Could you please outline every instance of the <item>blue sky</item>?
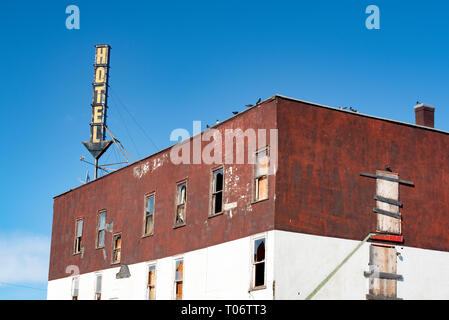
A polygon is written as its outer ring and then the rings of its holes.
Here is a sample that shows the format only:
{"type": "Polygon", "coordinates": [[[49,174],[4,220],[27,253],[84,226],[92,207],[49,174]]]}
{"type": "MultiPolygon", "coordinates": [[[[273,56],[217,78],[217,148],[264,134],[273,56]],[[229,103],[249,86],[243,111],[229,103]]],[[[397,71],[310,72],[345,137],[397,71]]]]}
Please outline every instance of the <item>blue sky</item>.
{"type": "MultiPolygon", "coordinates": [[[[0,132],[2,140],[0,163],[2,174],[0,210],[0,249],[6,253],[0,266],[0,299],[45,299],[52,217],[52,197],[78,185],[90,167],[79,160],[80,156],[91,157],[80,142],[89,139],[94,55],[94,44],[111,44],[110,94],[107,124],[136,160],[172,144],[168,137],[174,128],[185,128],[192,132],[192,120],[201,120],[204,127],[232,116],[232,111],[244,109],[243,105],[278,94],[332,106],[351,106],[363,113],[414,123],[413,107],[417,100],[436,106],[435,128],[449,131],[449,26],[447,1],[353,1],[261,1],[58,1],[7,1],[0,5],[0,132]],[[380,30],[365,29],[366,8],[371,3],[380,8],[380,30]],[[68,30],[65,25],[67,5],[76,4],[80,10],[80,30],[68,30]]],[[[112,149],[101,158],[106,162],[120,161],[117,151],[112,149]]]]}

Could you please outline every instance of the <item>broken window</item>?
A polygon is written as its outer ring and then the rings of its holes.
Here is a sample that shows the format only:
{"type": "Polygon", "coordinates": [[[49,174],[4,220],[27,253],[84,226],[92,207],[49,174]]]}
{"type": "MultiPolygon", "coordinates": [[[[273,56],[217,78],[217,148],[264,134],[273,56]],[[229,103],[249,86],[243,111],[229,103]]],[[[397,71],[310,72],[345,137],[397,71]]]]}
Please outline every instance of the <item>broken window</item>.
{"type": "Polygon", "coordinates": [[[71,290],[72,300],[78,300],[79,288],[79,279],[77,276],[76,278],[72,278],[72,288],[71,290]]]}
{"type": "Polygon", "coordinates": [[[97,248],[102,248],[104,247],[105,235],[106,215],[106,211],[102,211],[104,212],[100,212],[97,218],[97,241],[96,239],[97,248]]]}
{"type": "Polygon", "coordinates": [[[76,223],[75,237],[74,252],[76,254],[81,253],[81,251],[82,245],[81,247],[82,241],[83,224],[83,220],[81,219],[79,219],[75,221],[77,222],[76,223]]]}
{"type": "Polygon", "coordinates": [[[187,185],[186,182],[183,182],[177,185],[176,206],[175,226],[183,225],[185,224],[186,204],[186,189],[187,185]]]}
{"type": "Polygon", "coordinates": [[[223,177],[223,168],[221,168],[214,171],[213,170],[212,193],[212,208],[211,215],[217,214],[222,212],[223,192],[223,186],[224,182],[223,177]]]}
{"type": "Polygon", "coordinates": [[[112,263],[118,263],[120,262],[121,254],[121,244],[122,240],[121,238],[121,234],[117,234],[113,236],[113,246],[112,259],[112,263]]]}
{"type": "Polygon", "coordinates": [[[102,280],[102,276],[101,274],[97,274],[96,277],[95,298],[95,300],[101,300],[101,294],[102,280]]]}
{"type": "Polygon", "coordinates": [[[148,299],[151,300],[155,300],[155,293],[156,275],[156,269],[155,265],[151,265],[150,267],[149,265],[148,276],[148,299]]]}
{"type": "Polygon", "coordinates": [[[149,235],[153,233],[154,221],[154,195],[151,195],[146,197],[145,206],[145,214],[144,231],[144,235],[149,235]]]}
{"type": "Polygon", "coordinates": [[[255,288],[266,285],[265,284],[265,238],[254,240],[253,266],[254,274],[253,279],[255,288]]]}
{"type": "Polygon", "coordinates": [[[255,180],[254,179],[255,186],[255,198],[254,196],[255,201],[267,199],[268,197],[268,163],[269,165],[268,148],[263,150],[256,153],[256,157],[255,180]]]}
{"type": "Polygon", "coordinates": [[[175,293],[177,301],[182,299],[183,283],[183,260],[178,260],[176,261],[175,278],[175,293]]]}

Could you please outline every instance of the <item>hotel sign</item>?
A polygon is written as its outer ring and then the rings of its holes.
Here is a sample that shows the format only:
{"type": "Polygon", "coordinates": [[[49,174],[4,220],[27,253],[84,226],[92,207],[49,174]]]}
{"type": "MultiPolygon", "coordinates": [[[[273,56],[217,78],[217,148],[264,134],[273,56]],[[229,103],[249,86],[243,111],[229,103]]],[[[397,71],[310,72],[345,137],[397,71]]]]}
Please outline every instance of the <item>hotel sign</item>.
{"type": "Polygon", "coordinates": [[[108,76],[109,70],[110,45],[95,45],[95,55],[94,74],[93,91],[92,108],[90,140],[82,142],[95,159],[98,159],[107,149],[112,143],[112,141],[105,141],[105,131],[107,107],[108,76]]]}

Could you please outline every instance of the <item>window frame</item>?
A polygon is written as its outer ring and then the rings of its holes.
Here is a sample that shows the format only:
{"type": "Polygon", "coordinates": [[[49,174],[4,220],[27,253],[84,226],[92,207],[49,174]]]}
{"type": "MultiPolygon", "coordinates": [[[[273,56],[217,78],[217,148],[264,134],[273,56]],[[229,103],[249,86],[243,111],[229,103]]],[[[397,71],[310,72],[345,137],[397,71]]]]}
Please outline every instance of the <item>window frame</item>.
{"type": "Polygon", "coordinates": [[[80,278],[79,276],[75,276],[73,277],[72,277],[71,294],[72,300],[78,300],[79,294],[79,284],[80,278]],[[76,289],[77,296],[74,295],[76,289]]]}
{"type": "Polygon", "coordinates": [[[224,165],[220,165],[215,167],[211,169],[210,187],[209,206],[209,212],[208,217],[211,218],[217,216],[218,216],[224,213],[224,201],[225,179],[225,170],[224,165]],[[215,189],[215,173],[218,171],[222,171],[223,180],[222,183],[222,190],[218,192],[214,191],[215,189]],[[217,193],[222,193],[221,207],[221,211],[216,213],[214,211],[214,200],[217,193]]]}
{"type": "Polygon", "coordinates": [[[106,225],[107,211],[106,209],[102,209],[98,211],[97,216],[96,236],[96,242],[95,247],[96,249],[100,249],[105,248],[106,232],[106,225]],[[105,222],[104,229],[100,230],[100,222],[101,216],[104,212],[105,216],[105,222]],[[101,247],[99,244],[99,232],[102,231],[104,232],[103,240],[103,244],[101,247]]]}
{"type": "Polygon", "coordinates": [[[174,220],[173,229],[177,228],[182,227],[186,225],[187,209],[187,202],[188,194],[187,196],[188,186],[188,178],[184,178],[186,179],[181,180],[176,183],[175,196],[174,203],[175,201],[175,209],[174,220]],[[185,200],[183,204],[178,204],[178,190],[180,186],[185,185],[186,190],[185,195],[185,200]],[[177,223],[177,219],[178,207],[182,205],[184,205],[184,219],[183,223],[177,223]]]}
{"type": "Polygon", "coordinates": [[[267,245],[266,247],[267,240],[267,236],[265,233],[264,235],[260,235],[256,237],[252,238],[251,243],[252,247],[251,252],[251,262],[252,266],[251,273],[251,291],[261,290],[267,288],[267,255],[266,257],[267,249],[267,245]],[[264,241],[264,257],[263,261],[255,261],[256,250],[255,245],[257,240],[261,240],[263,239],[264,241]],[[257,285],[256,287],[256,265],[263,263],[264,263],[264,283],[261,285],[257,285]]]}
{"type": "Polygon", "coordinates": [[[122,243],[123,241],[122,234],[121,232],[117,232],[112,235],[112,248],[111,263],[112,265],[119,264],[120,264],[122,253],[122,243]],[[115,239],[116,237],[116,236],[120,236],[121,241],[120,242],[120,248],[118,249],[115,247],[116,243],[115,239]],[[121,251],[120,252],[120,257],[118,260],[114,260],[114,256],[117,250],[121,251]]]}
{"type": "Polygon", "coordinates": [[[173,290],[174,296],[174,300],[184,300],[184,269],[185,265],[184,261],[184,257],[179,257],[174,260],[174,292],[173,290]],[[182,264],[182,276],[181,280],[177,280],[176,276],[177,272],[177,264],[180,260],[182,264]],[[178,286],[177,286],[180,281],[181,283],[181,298],[179,299],[178,298],[177,290],[178,286]]]}
{"type": "Polygon", "coordinates": [[[101,300],[102,293],[103,279],[103,274],[101,273],[95,273],[95,279],[94,296],[94,300],[101,300]],[[98,280],[99,276],[101,278],[100,283],[100,290],[101,291],[97,292],[98,284],[98,280]]]}
{"type": "Polygon", "coordinates": [[[253,190],[252,195],[253,193],[252,199],[253,197],[252,203],[256,203],[268,200],[269,198],[269,174],[270,154],[270,150],[269,146],[264,146],[266,147],[261,148],[254,152],[253,176],[252,188],[253,190]],[[267,170],[266,174],[259,175],[257,174],[258,164],[258,159],[257,157],[259,153],[263,152],[265,151],[268,159],[267,170]],[[257,183],[260,179],[265,177],[267,186],[267,194],[265,198],[261,198],[259,199],[257,198],[258,188],[258,183],[257,183]]]}
{"type": "Polygon", "coordinates": [[[75,227],[74,236],[73,251],[73,255],[77,255],[82,253],[83,249],[82,244],[83,233],[84,225],[84,217],[80,217],[75,219],[75,227]],[[82,222],[81,231],[81,235],[82,236],[78,237],[78,224],[80,220],[82,222]],[[77,251],[78,238],[80,238],[79,243],[79,251],[77,251]]]}
{"type": "Polygon", "coordinates": [[[143,233],[142,237],[146,237],[154,235],[155,219],[155,209],[156,193],[157,192],[153,191],[144,195],[144,208],[143,227],[143,233]],[[146,233],[146,229],[147,213],[147,200],[152,197],[153,197],[153,211],[151,215],[152,215],[152,229],[150,233],[146,233]]]}
{"type": "Polygon", "coordinates": [[[156,300],[156,290],[157,272],[157,264],[154,262],[152,263],[147,264],[147,283],[146,290],[147,300],[156,300]],[[150,268],[151,268],[154,267],[154,275],[155,281],[153,285],[151,287],[150,282],[150,268]],[[154,299],[151,299],[150,288],[153,288],[154,292],[154,299]]]}

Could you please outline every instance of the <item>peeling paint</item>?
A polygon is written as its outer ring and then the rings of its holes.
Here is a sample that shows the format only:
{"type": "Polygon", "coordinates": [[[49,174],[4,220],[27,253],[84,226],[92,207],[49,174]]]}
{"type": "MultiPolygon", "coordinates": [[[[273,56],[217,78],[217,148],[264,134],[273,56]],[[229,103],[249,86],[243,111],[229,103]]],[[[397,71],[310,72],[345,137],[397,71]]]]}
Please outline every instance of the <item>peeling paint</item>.
{"type": "Polygon", "coordinates": [[[133,174],[136,178],[140,179],[147,173],[148,173],[150,166],[149,168],[149,163],[148,161],[144,163],[133,168],[133,174]]]}

